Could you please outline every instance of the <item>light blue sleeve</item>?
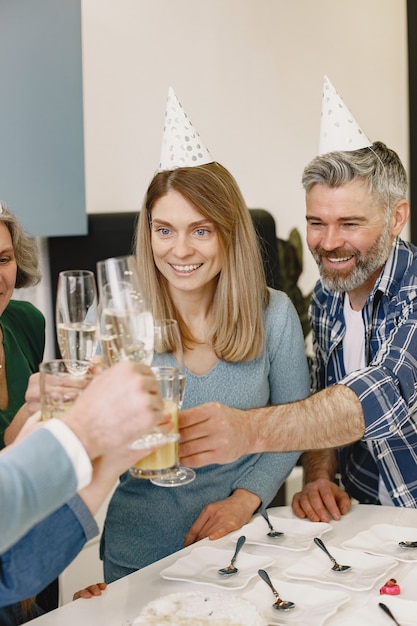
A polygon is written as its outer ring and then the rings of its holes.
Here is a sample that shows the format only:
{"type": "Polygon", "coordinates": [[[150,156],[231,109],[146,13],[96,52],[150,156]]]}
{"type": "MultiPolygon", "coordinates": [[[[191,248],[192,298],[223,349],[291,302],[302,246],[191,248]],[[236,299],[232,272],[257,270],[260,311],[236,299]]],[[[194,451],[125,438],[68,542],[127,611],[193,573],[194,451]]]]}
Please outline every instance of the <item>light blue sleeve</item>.
{"type": "Polygon", "coordinates": [[[60,507],[75,494],[77,486],[75,473],[69,458],[64,449],[54,436],[47,429],[39,428],[19,443],[3,449],[0,456],[0,553],[2,553],[24,536],[35,524],[60,507]]]}
{"type": "MultiPolygon", "coordinates": [[[[296,310],[287,296],[281,292],[272,291],[270,305],[265,316],[266,343],[270,365],[269,380],[271,404],[282,404],[305,398],[309,395],[309,376],[302,330],[296,310]]],[[[261,498],[263,506],[267,506],[292,470],[301,452],[264,453],[257,455],[251,455],[253,462],[247,466],[245,471],[236,482],[234,487],[246,489],[256,494],[261,498]]]]}
{"type": "Polygon", "coordinates": [[[69,502],[40,522],[11,548],[0,556],[0,607],[9,605],[37,594],[61,573],[77,555],[83,547],[86,541],[98,534],[98,528],[96,522],[79,496],[74,496],[69,502]]]}

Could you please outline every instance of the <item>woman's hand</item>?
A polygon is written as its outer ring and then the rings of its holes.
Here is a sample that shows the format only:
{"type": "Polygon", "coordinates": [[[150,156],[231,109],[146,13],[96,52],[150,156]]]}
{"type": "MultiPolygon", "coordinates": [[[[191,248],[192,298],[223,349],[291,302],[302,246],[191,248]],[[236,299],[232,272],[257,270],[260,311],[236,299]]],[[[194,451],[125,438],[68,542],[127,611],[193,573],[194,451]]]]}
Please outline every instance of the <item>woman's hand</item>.
{"type": "Polygon", "coordinates": [[[260,498],[253,493],[243,489],[237,489],[232,495],[223,500],[211,503],[205,507],[185,537],[184,547],[185,547],[208,536],[212,540],[218,539],[248,523],[261,502],[260,498]]]}
{"type": "Polygon", "coordinates": [[[94,584],[87,587],[74,593],[73,600],[76,600],[80,598],[89,599],[93,597],[102,595],[102,591],[106,589],[107,585],[104,581],[100,583],[94,584]]]}

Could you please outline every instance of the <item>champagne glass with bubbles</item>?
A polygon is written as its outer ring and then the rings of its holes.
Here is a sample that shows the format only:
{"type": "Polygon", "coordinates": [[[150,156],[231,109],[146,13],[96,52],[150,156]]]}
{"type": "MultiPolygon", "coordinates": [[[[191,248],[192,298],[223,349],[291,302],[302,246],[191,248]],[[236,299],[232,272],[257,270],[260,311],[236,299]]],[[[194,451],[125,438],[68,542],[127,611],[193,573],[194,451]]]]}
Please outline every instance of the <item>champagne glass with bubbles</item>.
{"type": "MultiPolygon", "coordinates": [[[[184,399],[185,387],[185,371],[182,341],[178,323],[175,319],[171,319],[154,320],[154,354],[152,365],[156,367],[174,367],[178,370],[179,390],[179,397],[178,408],[180,410],[184,399]]],[[[192,469],[177,465],[170,473],[150,479],[152,483],[159,486],[172,487],[183,485],[188,483],[194,480],[196,475],[192,469]]]]}
{"type": "Polygon", "coordinates": [[[99,292],[100,296],[99,315],[100,340],[104,357],[109,365],[118,361],[129,360],[151,365],[153,354],[154,331],[152,314],[143,295],[135,260],[133,256],[117,257],[97,262],[99,292]]]}
{"type": "Polygon", "coordinates": [[[96,352],[98,343],[97,326],[97,292],[95,278],[93,272],[86,270],[67,270],[59,273],[57,289],[56,310],[56,324],[58,344],[62,358],[69,362],[82,361],[87,362],[86,366],[88,370],[89,364],[96,352]]]}
{"type": "MultiPolygon", "coordinates": [[[[144,296],[134,256],[123,256],[125,257],[110,258],[97,263],[98,286],[100,299],[99,310],[99,335],[103,356],[108,366],[120,361],[129,360],[149,365],[153,362],[154,330],[153,316],[144,296]]],[[[156,428],[150,433],[146,434],[131,444],[133,449],[147,449],[159,444],[177,441],[179,437],[177,433],[162,433],[156,428]]]]}

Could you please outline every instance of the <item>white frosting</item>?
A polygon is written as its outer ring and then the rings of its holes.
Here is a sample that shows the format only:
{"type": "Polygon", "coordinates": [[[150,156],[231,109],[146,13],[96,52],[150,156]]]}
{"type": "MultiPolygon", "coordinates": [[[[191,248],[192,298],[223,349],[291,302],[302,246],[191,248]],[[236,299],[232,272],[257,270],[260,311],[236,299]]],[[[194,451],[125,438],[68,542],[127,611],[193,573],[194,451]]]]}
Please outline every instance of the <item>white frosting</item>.
{"type": "Polygon", "coordinates": [[[165,625],[186,626],[266,626],[266,622],[261,616],[256,606],[244,599],[224,594],[214,594],[192,592],[188,593],[174,593],[149,602],[133,622],[131,626],[161,626],[165,625]]]}

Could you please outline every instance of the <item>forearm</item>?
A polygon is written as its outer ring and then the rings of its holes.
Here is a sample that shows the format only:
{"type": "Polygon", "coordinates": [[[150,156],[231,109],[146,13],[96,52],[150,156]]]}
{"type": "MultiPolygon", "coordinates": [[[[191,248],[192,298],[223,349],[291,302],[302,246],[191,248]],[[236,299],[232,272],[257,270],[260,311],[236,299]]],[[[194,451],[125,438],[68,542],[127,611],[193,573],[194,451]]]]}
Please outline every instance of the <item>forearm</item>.
{"type": "Polygon", "coordinates": [[[11,444],[15,439],[19,433],[22,427],[30,416],[30,413],[27,404],[24,404],[19,410],[16,414],[12,421],[5,431],[4,436],[4,442],[6,446],[11,444]]]}
{"type": "Polygon", "coordinates": [[[0,583],[0,607],[19,601],[40,591],[63,571],[77,555],[89,539],[98,534],[98,527],[82,503],[75,498],[59,509],[38,524],[10,549],[0,556],[0,568],[2,572],[0,583]]]}
{"type": "Polygon", "coordinates": [[[70,461],[59,442],[45,429],[40,429],[20,442],[4,449],[0,456],[0,487],[2,505],[0,509],[0,526],[2,530],[0,545],[0,552],[6,550],[24,535],[35,524],[61,506],[76,492],[76,476],[70,461]],[[43,456],[48,456],[48,463],[40,463],[39,459],[43,456]],[[12,518],[14,524],[9,524],[12,518]]]}
{"type": "Polygon", "coordinates": [[[333,482],[337,469],[337,454],[335,450],[331,449],[327,449],[325,450],[318,450],[305,452],[302,456],[302,462],[304,474],[303,480],[304,484],[320,479],[327,479],[333,482]]]}
{"type": "MultiPolygon", "coordinates": [[[[105,473],[102,471],[100,476],[93,465],[93,480],[84,488],[78,492],[78,494],[92,515],[96,515],[96,514],[108,495],[113,489],[117,482],[117,475],[113,470],[105,473]]],[[[96,463],[96,464],[101,462],[100,458],[96,463]]]]}
{"type": "Polygon", "coordinates": [[[245,448],[242,453],[302,450],[320,450],[324,448],[334,448],[346,445],[363,438],[365,427],[362,407],[355,393],[347,387],[342,385],[334,385],[298,402],[282,405],[261,408],[248,411],[247,432],[244,442],[245,448]]]}
{"type": "Polygon", "coordinates": [[[239,488],[244,489],[257,495],[265,507],[273,499],[279,489],[291,472],[299,457],[299,452],[280,453],[268,453],[257,455],[251,455],[250,460],[247,464],[245,471],[240,471],[238,476],[233,485],[235,489],[239,488]]]}
{"type": "Polygon", "coordinates": [[[253,514],[257,510],[261,503],[261,499],[254,493],[245,489],[237,488],[230,497],[236,502],[239,502],[241,506],[247,510],[249,514],[253,514]]]}

